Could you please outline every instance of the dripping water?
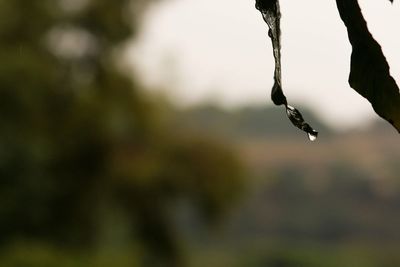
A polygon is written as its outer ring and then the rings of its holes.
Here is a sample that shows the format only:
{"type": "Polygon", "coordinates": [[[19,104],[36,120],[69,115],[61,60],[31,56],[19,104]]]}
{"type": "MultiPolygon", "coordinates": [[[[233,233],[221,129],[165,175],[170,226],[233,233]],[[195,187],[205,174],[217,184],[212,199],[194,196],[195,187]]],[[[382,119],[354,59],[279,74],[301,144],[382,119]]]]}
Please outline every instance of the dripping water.
{"type": "Polygon", "coordinates": [[[315,141],[317,138],[317,134],[314,135],[314,134],[307,133],[308,135],[309,140],[311,141],[315,141]]]}

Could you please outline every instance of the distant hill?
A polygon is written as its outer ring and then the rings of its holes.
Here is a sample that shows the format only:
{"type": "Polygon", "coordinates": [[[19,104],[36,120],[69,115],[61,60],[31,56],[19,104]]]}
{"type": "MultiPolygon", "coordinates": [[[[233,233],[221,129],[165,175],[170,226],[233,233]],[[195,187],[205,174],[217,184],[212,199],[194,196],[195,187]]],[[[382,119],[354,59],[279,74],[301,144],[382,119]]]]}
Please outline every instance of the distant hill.
{"type": "MultiPolygon", "coordinates": [[[[198,132],[236,139],[246,139],[276,137],[304,138],[305,134],[293,126],[287,117],[284,108],[280,107],[272,107],[268,106],[260,107],[247,107],[231,111],[227,111],[215,106],[208,105],[176,111],[172,126],[184,129],[189,129],[198,132]]],[[[302,111],[303,117],[318,131],[325,137],[332,135],[334,131],[316,117],[313,113],[303,107],[302,111]]]]}

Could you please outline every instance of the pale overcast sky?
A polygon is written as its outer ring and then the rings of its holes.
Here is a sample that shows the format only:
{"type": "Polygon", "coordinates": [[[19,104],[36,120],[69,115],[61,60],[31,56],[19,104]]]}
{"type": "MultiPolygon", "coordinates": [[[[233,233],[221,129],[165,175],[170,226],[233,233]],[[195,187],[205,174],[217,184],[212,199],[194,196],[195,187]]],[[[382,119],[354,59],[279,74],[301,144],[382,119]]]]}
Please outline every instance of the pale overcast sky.
{"type": "MultiPolygon", "coordinates": [[[[271,105],[270,90],[273,83],[273,74],[274,64],[270,40],[267,37],[267,26],[254,6],[255,0],[165,0],[151,8],[143,25],[141,34],[129,54],[134,61],[141,77],[149,87],[157,88],[179,105],[189,105],[211,100],[227,107],[255,104],[271,105]]],[[[295,103],[301,110],[301,104],[307,105],[334,126],[347,127],[362,125],[376,117],[369,103],[350,88],[347,82],[351,49],[344,25],[340,19],[334,0],[281,0],[282,24],[282,39],[283,83],[284,91],[290,103],[295,103]]],[[[400,23],[400,4],[398,0],[392,5],[386,0],[359,0],[371,31],[382,46],[391,67],[392,76],[400,82],[400,38],[398,30],[400,23]]]]}

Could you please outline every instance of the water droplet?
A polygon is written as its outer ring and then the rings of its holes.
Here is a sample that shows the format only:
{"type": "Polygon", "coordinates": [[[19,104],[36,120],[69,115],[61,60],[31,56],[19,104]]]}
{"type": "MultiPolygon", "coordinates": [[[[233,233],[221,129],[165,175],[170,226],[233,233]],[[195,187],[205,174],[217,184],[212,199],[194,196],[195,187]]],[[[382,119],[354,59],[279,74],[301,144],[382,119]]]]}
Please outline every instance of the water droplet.
{"type": "Polygon", "coordinates": [[[315,141],[317,138],[317,134],[307,133],[308,137],[310,141],[315,141]]]}

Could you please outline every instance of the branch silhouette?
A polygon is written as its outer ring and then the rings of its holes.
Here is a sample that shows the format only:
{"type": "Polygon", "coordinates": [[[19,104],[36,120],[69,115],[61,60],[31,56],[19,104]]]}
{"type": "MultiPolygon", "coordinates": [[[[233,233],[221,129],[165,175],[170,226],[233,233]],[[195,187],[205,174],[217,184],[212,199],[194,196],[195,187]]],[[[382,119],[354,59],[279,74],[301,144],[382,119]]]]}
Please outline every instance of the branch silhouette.
{"type": "Polygon", "coordinates": [[[373,37],[369,31],[357,0],[336,0],[338,10],[341,18],[347,28],[348,36],[350,42],[352,46],[351,63],[351,69],[349,79],[349,83],[352,88],[369,101],[377,114],[389,122],[400,132],[400,97],[399,88],[392,76],[390,74],[390,68],[379,44],[373,37]]]}
{"type": "MultiPolygon", "coordinates": [[[[349,80],[349,85],[356,91],[370,102],[375,112],[394,126],[400,134],[400,95],[399,88],[396,82],[390,74],[390,68],[379,44],[368,30],[367,23],[364,18],[357,0],[336,0],[338,10],[341,18],[347,29],[349,40],[352,46],[351,62],[349,80]]],[[[271,95],[273,102],[277,105],[286,105],[289,118],[296,126],[310,134],[318,134],[309,125],[305,123],[301,116],[294,116],[300,119],[295,121],[288,107],[287,100],[282,90],[281,81],[280,40],[280,17],[279,0],[256,0],[256,7],[262,14],[265,21],[269,27],[269,35],[272,41],[275,60],[275,66],[274,85],[272,89],[271,95]]],[[[294,109],[299,115],[301,115],[298,111],[294,109]]],[[[389,0],[392,4],[394,0],[389,0]]]]}

